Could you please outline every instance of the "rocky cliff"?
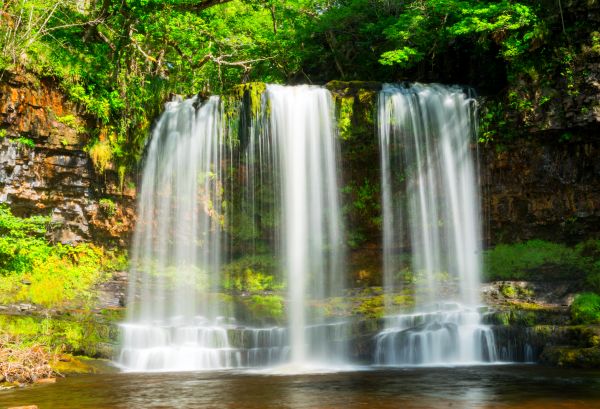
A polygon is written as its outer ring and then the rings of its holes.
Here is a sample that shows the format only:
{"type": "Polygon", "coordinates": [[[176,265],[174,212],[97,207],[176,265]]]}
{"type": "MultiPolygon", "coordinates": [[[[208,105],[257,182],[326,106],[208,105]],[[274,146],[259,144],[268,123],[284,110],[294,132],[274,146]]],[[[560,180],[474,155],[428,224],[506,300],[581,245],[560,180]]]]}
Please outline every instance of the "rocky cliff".
{"type": "Polygon", "coordinates": [[[544,134],[518,140],[506,145],[493,144],[480,146],[480,165],[485,231],[488,244],[507,243],[537,238],[573,244],[600,235],[600,142],[596,134],[586,133],[585,138],[568,141],[561,141],[553,135],[544,134]]]}
{"type": "MultiPolygon", "coordinates": [[[[56,226],[52,234],[57,241],[68,243],[90,240],[113,245],[127,246],[135,217],[135,188],[131,186],[120,187],[115,174],[111,170],[98,174],[86,150],[96,125],[74,104],[68,101],[51,80],[40,80],[30,75],[4,72],[0,85],[0,201],[9,204],[17,215],[51,214],[56,226]]],[[[529,119],[517,138],[474,145],[479,157],[485,235],[488,245],[536,238],[573,243],[600,234],[600,143],[597,137],[599,118],[593,109],[584,111],[579,107],[577,115],[560,115],[561,120],[529,119]]],[[[350,225],[349,242],[356,248],[377,249],[380,235],[380,225],[378,157],[374,113],[378,83],[350,83],[334,82],[327,85],[336,98],[342,142],[345,210],[350,225]]],[[[598,95],[590,91],[585,98],[572,94],[571,99],[584,98],[590,106],[597,103],[598,95]]],[[[591,82],[585,89],[593,88],[592,63],[588,61],[588,75],[591,82]]]]}
{"type": "Polygon", "coordinates": [[[3,72],[0,78],[0,196],[0,202],[9,204],[15,214],[22,216],[36,214],[51,215],[55,227],[52,233],[54,240],[66,243],[74,243],[84,241],[95,241],[101,244],[127,246],[134,219],[134,189],[119,189],[115,178],[110,172],[100,175],[96,172],[85,148],[94,132],[95,124],[81,112],[78,106],[68,101],[59,88],[49,79],[40,80],[28,74],[3,72]]]}

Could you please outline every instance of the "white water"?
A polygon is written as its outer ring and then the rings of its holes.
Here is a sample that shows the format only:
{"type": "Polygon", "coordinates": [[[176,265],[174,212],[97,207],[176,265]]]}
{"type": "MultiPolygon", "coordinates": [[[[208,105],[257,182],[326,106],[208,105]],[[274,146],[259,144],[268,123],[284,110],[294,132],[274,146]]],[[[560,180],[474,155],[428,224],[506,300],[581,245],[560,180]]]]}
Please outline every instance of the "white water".
{"type": "Polygon", "coordinates": [[[223,338],[224,328],[219,321],[228,308],[214,300],[214,291],[219,283],[219,271],[221,264],[221,177],[219,164],[224,154],[223,131],[219,98],[213,97],[197,110],[194,105],[197,99],[169,102],[153,132],[148,149],[138,203],[138,217],[132,249],[132,264],[129,283],[127,324],[122,326],[123,340],[119,364],[130,370],[174,370],[207,367],[213,368],[231,364],[233,357],[223,353],[231,350],[223,338]]]}
{"type": "Polygon", "coordinates": [[[474,160],[470,146],[475,141],[474,102],[458,87],[415,84],[410,86],[385,85],[379,96],[378,115],[382,176],[383,239],[384,253],[384,285],[386,289],[386,327],[377,337],[375,356],[376,363],[385,365],[467,363],[497,360],[491,328],[481,324],[481,314],[477,313],[479,280],[481,265],[481,234],[478,186],[474,160]],[[410,266],[418,281],[415,311],[407,315],[395,308],[391,295],[402,289],[398,277],[401,267],[398,255],[410,248],[411,260],[410,266]]]}
{"type": "Polygon", "coordinates": [[[322,88],[309,86],[289,87],[272,85],[266,90],[270,108],[270,130],[280,176],[279,180],[282,216],[282,252],[288,279],[289,322],[292,357],[292,364],[297,365],[318,359],[323,363],[343,351],[329,351],[324,346],[336,340],[320,336],[320,331],[306,330],[308,324],[323,324],[324,318],[315,312],[309,319],[308,301],[323,299],[344,289],[342,278],[342,236],[336,165],[339,164],[337,143],[334,130],[332,98],[328,91],[322,88]]]}
{"type": "MultiPolygon", "coordinates": [[[[338,195],[338,151],[331,94],[323,88],[306,86],[286,87],[272,85],[263,95],[262,109],[252,117],[247,141],[240,147],[231,142],[230,124],[224,123],[221,102],[216,96],[201,104],[196,98],[169,103],[154,130],[148,147],[139,199],[138,221],[134,238],[130,279],[127,322],[122,325],[122,346],[118,362],[123,369],[138,371],[171,371],[270,366],[291,362],[294,368],[339,363],[345,356],[346,322],[329,322],[310,304],[343,290],[343,233],[338,195]],[[262,183],[270,183],[277,196],[270,212],[279,214],[271,252],[279,255],[287,283],[287,327],[259,328],[237,322],[233,316],[233,307],[221,293],[221,267],[227,256],[228,244],[223,229],[235,220],[226,220],[226,190],[229,181],[224,173],[227,165],[245,169],[241,209],[251,209],[246,217],[255,218],[255,207],[265,205],[259,198],[262,183]]],[[[250,223],[254,234],[258,228],[259,221],[253,218],[250,223]]],[[[250,252],[256,251],[254,242],[250,252]]]]}

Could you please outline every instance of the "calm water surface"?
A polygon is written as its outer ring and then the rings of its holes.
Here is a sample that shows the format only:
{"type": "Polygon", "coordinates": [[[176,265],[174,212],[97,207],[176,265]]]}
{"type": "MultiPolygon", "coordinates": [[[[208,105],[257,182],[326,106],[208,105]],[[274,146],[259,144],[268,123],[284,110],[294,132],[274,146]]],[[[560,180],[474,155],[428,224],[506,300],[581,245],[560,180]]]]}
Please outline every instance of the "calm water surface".
{"type": "Polygon", "coordinates": [[[547,368],[535,365],[523,366],[506,365],[456,368],[443,368],[385,369],[310,375],[272,375],[238,372],[132,374],[123,373],[99,375],[74,376],[59,380],[55,385],[40,385],[14,390],[0,391],[0,407],[37,404],[40,409],[59,408],[63,409],[80,408],[108,409],[125,408],[226,408],[230,409],[287,408],[408,408],[600,408],[600,372],[581,371],[547,368]]]}

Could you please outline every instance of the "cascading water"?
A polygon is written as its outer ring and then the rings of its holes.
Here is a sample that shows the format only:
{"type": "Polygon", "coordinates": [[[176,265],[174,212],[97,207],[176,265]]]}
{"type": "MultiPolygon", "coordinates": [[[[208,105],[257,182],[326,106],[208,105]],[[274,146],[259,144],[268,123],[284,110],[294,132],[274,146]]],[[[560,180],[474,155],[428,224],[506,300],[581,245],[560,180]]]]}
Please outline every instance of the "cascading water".
{"type": "Polygon", "coordinates": [[[221,260],[221,179],[219,163],[224,155],[223,130],[219,99],[213,97],[196,110],[196,99],[168,103],[165,112],[155,127],[148,149],[139,200],[138,218],[132,250],[127,323],[122,325],[123,345],[119,361],[125,368],[137,370],[188,369],[236,365],[239,358],[236,350],[229,345],[223,320],[223,305],[213,299],[214,288],[218,285],[221,260]]]}
{"type": "Polygon", "coordinates": [[[330,360],[336,356],[343,356],[343,349],[326,347],[337,340],[328,329],[332,325],[325,325],[323,316],[316,311],[310,312],[307,303],[311,300],[318,300],[335,295],[343,288],[342,266],[343,252],[337,169],[335,164],[339,163],[335,134],[332,98],[327,90],[311,86],[287,87],[273,85],[268,87],[267,94],[270,110],[270,131],[274,148],[276,167],[280,172],[279,182],[283,225],[282,230],[282,253],[289,284],[289,321],[292,356],[292,364],[299,365],[317,359],[321,362],[330,360]]]}
{"type": "MultiPolygon", "coordinates": [[[[160,370],[193,370],[264,366],[290,362],[297,366],[312,363],[337,362],[345,357],[345,323],[328,322],[313,304],[342,290],[343,233],[338,195],[338,148],[334,130],[332,97],[324,88],[306,86],[286,87],[272,85],[264,92],[260,109],[253,113],[244,140],[234,143],[233,125],[224,119],[222,103],[217,96],[203,102],[197,98],[169,103],[154,130],[148,147],[139,200],[138,222],[133,243],[127,321],[122,326],[122,347],[118,362],[124,369],[141,371],[160,370]],[[267,213],[279,213],[269,254],[278,254],[287,282],[287,327],[256,328],[240,324],[233,318],[234,306],[223,293],[221,267],[230,253],[226,231],[237,220],[227,220],[227,209],[237,205],[227,198],[229,183],[227,169],[243,168],[239,208],[250,211],[252,231],[261,225],[253,210],[264,205],[259,189],[263,183],[270,183],[275,194],[267,213]]],[[[257,252],[254,243],[250,252],[257,252]]]]}
{"type": "Polygon", "coordinates": [[[469,145],[475,140],[476,131],[473,110],[474,100],[470,98],[458,87],[414,84],[410,86],[385,85],[379,95],[378,108],[379,138],[381,156],[384,265],[384,284],[387,294],[385,328],[376,338],[375,362],[384,365],[470,363],[497,360],[491,328],[481,324],[481,317],[478,311],[478,290],[481,261],[480,252],[481,235],[479,201],[474,161],[469,145]],[[412,255],[411,268],[417,282],[414,313],[406,314],[396,308],[393,301],[394,294],[400,290],[401,254],[403,247],[409,247],[412,255]]]}

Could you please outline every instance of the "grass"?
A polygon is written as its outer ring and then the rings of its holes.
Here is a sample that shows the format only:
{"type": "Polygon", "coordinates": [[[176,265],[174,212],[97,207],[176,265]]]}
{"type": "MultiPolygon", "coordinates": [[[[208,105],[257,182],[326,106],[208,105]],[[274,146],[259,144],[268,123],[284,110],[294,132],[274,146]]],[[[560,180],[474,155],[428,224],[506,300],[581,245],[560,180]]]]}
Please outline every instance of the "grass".
{"type": "Polygon", "coordinates": [[[488,281],[501,280],[543,280],[580,279],[584,280],[596,291],[600,291],[600,240],[590,240],[573,247],[569,247],[561,244],[538,240],[532,240],[521,243],[511,244],[502,244],[484,252],[484,279],[488,281]]]}
{"type": "Polygon", "coordinates": [[[91,244],[85,243],[73,246],[50,242],[46,237],[46,232],[52,228],[49,217],[35,216],[25,218],[17,217],[5,206],[0,206],[0,303],[9,304],[25,302],[35,304],[47,308],[82,307],[93,301],[95,285],[107,279],[112,271],[125,268],[127,261],[124,255],[91,244]]]}
{"type": "Polygon", "coordinates": [[[53,317],[0,315],[0,336],[10,337],[19,348],[25,348],[40,346],[53,354],[57,354],[65,352],[94,357],[104,355],[100,348],[102,344],[107,344],[115,342],[116,334],[114,327],[104,318],[88,312],[80,312],[70,315],[65,315],[53,317]]]}

